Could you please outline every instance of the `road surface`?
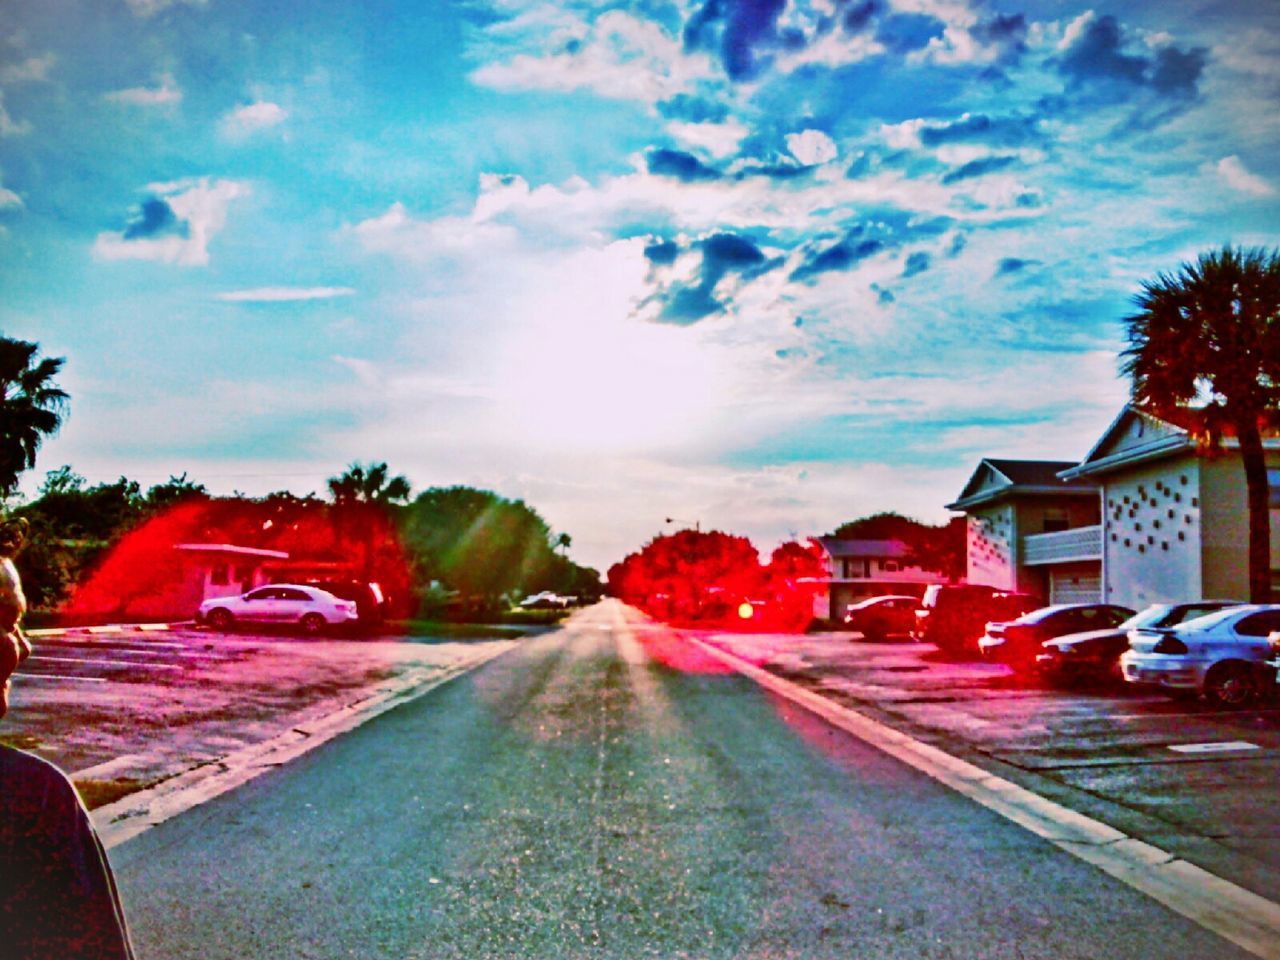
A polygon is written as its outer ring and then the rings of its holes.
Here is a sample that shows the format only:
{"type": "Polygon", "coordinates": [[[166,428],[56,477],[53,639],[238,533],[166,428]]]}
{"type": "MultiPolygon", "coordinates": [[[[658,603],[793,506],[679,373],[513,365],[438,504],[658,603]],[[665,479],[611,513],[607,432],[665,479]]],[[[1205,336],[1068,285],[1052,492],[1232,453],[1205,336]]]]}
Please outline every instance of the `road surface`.
{"type": "Polygon", "coordinates": [[[581,613],[570,623],[282,768],[123,844],[112,852],[141,960],[169,958],[791,958],[1235,958],[1249,955],[1177,914],[786,702],[775,700],[614,602],[581,613]]]}

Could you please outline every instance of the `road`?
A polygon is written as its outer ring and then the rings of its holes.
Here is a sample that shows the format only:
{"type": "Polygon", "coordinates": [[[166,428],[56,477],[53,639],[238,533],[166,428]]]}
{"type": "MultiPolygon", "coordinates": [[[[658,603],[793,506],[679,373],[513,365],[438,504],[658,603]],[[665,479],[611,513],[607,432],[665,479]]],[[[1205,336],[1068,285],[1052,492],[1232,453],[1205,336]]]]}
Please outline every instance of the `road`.
{"type": "Polygon", "coordinates": [[[1231,958],[1249,955],[1111,878],[784,701],[772,698],[615,603],[605,603],[578,615],[566,629],[532,640],[470,675],[390,713],[274,772],[125,843],[112,852],[141,960],[168,958],[804,957],[915,958],[1231,958]]]}

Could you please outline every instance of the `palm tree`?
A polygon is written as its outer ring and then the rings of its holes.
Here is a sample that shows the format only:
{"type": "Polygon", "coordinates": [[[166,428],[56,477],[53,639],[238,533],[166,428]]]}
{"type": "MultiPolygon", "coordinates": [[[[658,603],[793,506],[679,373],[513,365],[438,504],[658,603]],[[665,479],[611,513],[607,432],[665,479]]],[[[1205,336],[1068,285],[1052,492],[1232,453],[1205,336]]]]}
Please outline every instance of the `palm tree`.
{"type": "Polygon", "coordinates": [[[334,501],[332,515],[337,541],[352,540],[360,547],[362,576],[366,581],[372,579],[379,539],[388,531],[387,516],[392,505],[407,502],[412,484],[402,475],[390,477],[387,462],[371,463],[367,467],[355,461],[341,475],[329,478],[327,483],[334,501]]]}
{"type": "Polygon", "coordinates": [[[571,536],[567,533],[562,532],[556,537],[555,547],[561,550],[563,556],[567,556],[567,551],[571,545],[572,541],[571,536]]]}
{"type": "Polygon", "coordinates": [[[1135,300],[1139,311],[1125,320],[1129,346],[1123,353],[1122,370],[1132,378],[1132,397],[1157,415],[1188,426],[1193,436],[1209,451],[1218,450],[1224,431],[1232,432],[1239,443],[1247,489],[1248,515],[1248,573],[1250,600],[1266,603],[1271,595],[1269,529],[1268,482],[1262,434],[1280,421],[1280,252],[1261,248],[1240,249],[1229,246],[1202,254],[1195,263],[1183,264],[1175,275],[1162,273],[1154,280],[1144,282],[1135,300]]]}
{"type": "Polygon", "coordinates": [[[37,362],[38,344],[0,336],[0,496],[7,496],[16,490],[18,475],[35,465],[37,452],[44,438],[55,433],[62,424],[69,396],[52,381],[64,363],[64,358],[44,358],[37,362]]]}

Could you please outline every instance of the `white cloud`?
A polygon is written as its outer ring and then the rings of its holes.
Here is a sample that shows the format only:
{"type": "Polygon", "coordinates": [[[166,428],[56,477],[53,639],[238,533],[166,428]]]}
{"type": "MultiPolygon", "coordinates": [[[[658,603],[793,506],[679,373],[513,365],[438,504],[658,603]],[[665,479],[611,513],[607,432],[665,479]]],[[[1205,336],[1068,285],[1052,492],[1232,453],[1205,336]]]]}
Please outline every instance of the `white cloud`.
{"type": "Polygon", "coordinates": [[[1219,160],[1214,168],[1221,179],[1235,190],[1257,196],[1270,196],[1276,192],[1274,186],[1263,178],[1247,170],[1238,156],[1232,155],[1219,160]]]}
{"type": "Polygon", "coordinates": [[[256,101],[233,110],[222,118],[220,127],[224,135],[231,137],[242,137],[277,126],[287,118],[287,112],[277,104],[265,101],[256,101]]]}
{"type": "Polygon", "coordinates": [[[182,229],[176,232],[161,232],[154,235],[126,236],[127,230],[120,233],[104,232],[98,235],[93,246],[93,256],[106,261],[129,259],[147,260],[186,266],[203,266],[209,262],[208,244],[225,225],[227,208],[231,200],[245,196],[250,192],[248,186],[240,181],[197,179],[147,185],[147,193],[167,203],[174,220],[182,229]]]}
{"type": "Polygon", "coordinates": [[[748,127],[732,119],[721,123],[700,123],[670,122],[666,128],[669,133],[686,144],[703,149],[715,157],[722,158],[736,153],[741,142],[750,132],[748,127]]]}
{"type": "Polygon", "coordinates": [[[1058,52],[1065,52],[1076,44],[1083,35],[1095,18],[1095,13],[1091,10],[1087,10],[1072,20],[1065,29],[1057,47],[1058,52]]]}
{"type": "Polygon", "coordinates": [[[39,82],[46,81],[50,70],[56,60],[53,54],[47,53],[39,56],[31,56],[20,62],[6,65],[0,69],[0,83],[9,84],[24,82],[39,82]]]}
{"type": "Polygon", "coordinates": [[[623,11],[608,11],[591,24],[578,26],[581,36],[572,38],[572,49],[566,49],[568,37],[556,37],[560,52],[542,55],[518,54],[506,62],[485,64],[470,73],[472,82],[502,90],[544,89],[566,91],[587,88],[603,96],[652,104],[689,89],[694,81],[711,75],[710,62],[703,54],[687,55],[678,38],[668,35],[658,24],[641,20],[623,11]]]}
{"type": "Polygon", "coordinates": [[[15,121],[8,112],[3,102],[3,91],[0,91],[0,137],[19,136],[29,133],[32,125],[26,121],[15,121]]]}
{"type": "Polygon", "coordinates": [[[20,196],[11,190],[0,186],[0,209],[24,206],[20,196]]]}
{"type": "Polygon", "coordinates": [[[826,163],[836,158],[838,154],[838,148],[832,139],[824,132],[814,129],[807,129],[798,133],[788,134],[785,139],[789,151],[796,160],[806,166],[826,163]]]}
{"type": "Polygon", "coordinates": [[[146,18],[174,6],[183,5],[194,7],[202,7],[207,6],[208,0],[126,0],[127,5],[136,16],[146,18]]]}
{"type": "Polygon", "coordinates": [[[181,101],[183,95],[170,74],[165,74],[160,78],[158,87],[135,87],[109,92],[103,95],[106,101],[144,107],[173,105],[181,101]]]}
{"type": "Polygon", "coordinates": [[[263,303],[305,301],[328,299],[351,296],[356,293],[355,289],[348,287],[264,287],[235,291],[224,292],[217,295],[217,299],[227,302],[240,302],[263,303]]]}

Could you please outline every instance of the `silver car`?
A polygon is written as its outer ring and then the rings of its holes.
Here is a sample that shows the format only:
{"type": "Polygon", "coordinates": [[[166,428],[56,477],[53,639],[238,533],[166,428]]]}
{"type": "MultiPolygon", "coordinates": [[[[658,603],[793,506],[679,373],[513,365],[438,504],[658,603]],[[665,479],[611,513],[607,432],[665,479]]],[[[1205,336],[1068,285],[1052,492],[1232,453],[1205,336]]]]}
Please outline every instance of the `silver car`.
{"type": "Polygon", "coordinates": [[[312,586],[292,584],[269,584],[253,589],[242,595],[208,599],[200,605],[195,619],[217,630],[224,631],[241,622],[300,626],[307,634],[316,634],[329,627],[338,627],[354,623],[358,619],[357,603],[338,598],[326,591],[312,586]]]}
{"type": "Polygon", "coordinates": [[[1280,629],[1280,604],[1257,605],[1248,604],[1229,608],[1168,628],[1142,628],[1129,631],[1129,650],[1119,658],[1125,681],[1191,694],[1202,694],[1213,703],[1228,706],[1242,705],[1276,688],[1276,671],[1268,661],[1275,655],[1268,641],[1268,634],[1280,629]]]}

